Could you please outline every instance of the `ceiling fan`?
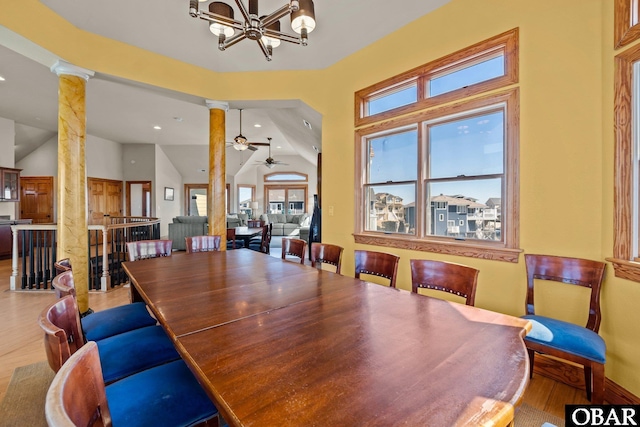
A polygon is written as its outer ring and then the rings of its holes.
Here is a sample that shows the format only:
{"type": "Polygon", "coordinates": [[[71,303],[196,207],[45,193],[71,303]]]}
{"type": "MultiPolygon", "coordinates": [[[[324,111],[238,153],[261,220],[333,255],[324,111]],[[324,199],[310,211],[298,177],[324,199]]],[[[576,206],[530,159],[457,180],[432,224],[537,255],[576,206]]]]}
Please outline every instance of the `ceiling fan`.
{"type": "Polygon", "coordinates": [[[263,144],[269,146],[269,153],[268,157],[264,162],[260,161],[256,161],[257,163],[261,163],[269,168],[272,168],[277,165],[287,165],[289,164],[274,160],[271,156],[271,139],[273,139],[269,137],[267,138],[269,142],[267,144],[263,144]]]}
{"type": "Polygon", "coordinates": [[[248,142],[247,138],[242,135],[242,109],[239,109],[240,119],[240,127],[239,125],[240,130],[239,135],[235,137],[233,142],[227,142],[227,146],[231,146],[235,149],[239,151],[243,151],[248,149],[252,151],[257,151],[257,148],[254,146],[265,146],[269,145],[268,143],[252,142],[248,142]]]}

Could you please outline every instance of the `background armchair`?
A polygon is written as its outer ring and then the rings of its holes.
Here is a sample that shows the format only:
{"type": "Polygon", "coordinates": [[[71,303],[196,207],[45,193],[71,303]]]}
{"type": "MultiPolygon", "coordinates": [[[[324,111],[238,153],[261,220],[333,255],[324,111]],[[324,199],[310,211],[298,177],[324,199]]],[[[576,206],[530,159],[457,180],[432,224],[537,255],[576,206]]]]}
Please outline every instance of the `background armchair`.
{"type": "Polygon", "coordinates": [[[194,236],[207,235],[208,233],[208,220],[206,216],[178,216],[173,218],[173,222],[168,225],[168,237],[172,242],[172,248],[178,250],[186,250],[185,238],[194,236]]]}

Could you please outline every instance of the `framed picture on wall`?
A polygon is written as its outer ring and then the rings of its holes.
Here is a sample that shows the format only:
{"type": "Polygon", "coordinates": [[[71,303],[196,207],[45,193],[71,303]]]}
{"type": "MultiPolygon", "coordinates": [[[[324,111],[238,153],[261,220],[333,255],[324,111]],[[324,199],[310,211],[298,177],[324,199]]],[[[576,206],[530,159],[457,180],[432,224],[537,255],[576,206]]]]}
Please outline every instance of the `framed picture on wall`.
{"type": "Polygon", "coordinates": [[[164,190],[164,200],[174,201],[174,189],[169,187],[165,187],[164,190]]]}

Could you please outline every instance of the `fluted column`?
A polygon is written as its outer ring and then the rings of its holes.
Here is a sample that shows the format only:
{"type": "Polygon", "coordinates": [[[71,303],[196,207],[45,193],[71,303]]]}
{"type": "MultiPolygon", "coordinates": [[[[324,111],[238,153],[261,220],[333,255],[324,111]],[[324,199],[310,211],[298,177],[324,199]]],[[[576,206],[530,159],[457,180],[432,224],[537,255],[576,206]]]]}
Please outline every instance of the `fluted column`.
{"type": "Polygon", "coordinates": [[[84,313],[89,310],[88,297],[88,244],[86,186],[86,160],[85,156],[86,122],[85,95],[87,80],[95,74],[91,71],[59,61],[50,70],[59,76],[58,107],[58,143],[57,228],[57,253],[59,259],[69,258],[72,264],[77,301],[80,312],[84,313]]]}
{"type": "Polygon", "coordinates": [[[221,235],[221,250],[226,250],[226,211],[225,207],[226,189],[225,119],[226,111],[228,111],[228,104],[223,102],[207,100],[206,104],[210,111],[209,163],[209,180],[208,185],[210,197],[208,197],[207,212],[209,227],[209,235],[221,235]]]}

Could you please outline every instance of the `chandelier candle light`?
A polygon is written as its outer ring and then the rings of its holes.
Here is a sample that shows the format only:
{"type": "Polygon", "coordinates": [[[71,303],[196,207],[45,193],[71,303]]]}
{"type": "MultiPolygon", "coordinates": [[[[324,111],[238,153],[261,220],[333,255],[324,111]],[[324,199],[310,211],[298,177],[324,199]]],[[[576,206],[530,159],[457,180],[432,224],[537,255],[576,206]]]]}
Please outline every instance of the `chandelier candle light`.
{"type": "Polygon", "coordinates": [[[189,14],[193,17],[209,21],[209,30],[218,37],[218,48],[222,51],[247,38],[256,41],[268,61],[272,60],[273,49],[279,46],[282,41],[307,46],[308,33],[312,32],[316,25],[313,0],[293,0],[267,16],[259,16],[258,9],[258,0],[249,0],[249,9],[245,7],[243,0],[234,0],[243,17],[244,22],[235,20],[233,8],[224,2],[216,1],[211,2],[208,7],[209,11],[199,10],[199,3],[208,0],[190,0],[189,14]],[[292,29],[298,36],[288,34],[280,32],[280,19],[287,15],[290,15],[292,29]]]}

